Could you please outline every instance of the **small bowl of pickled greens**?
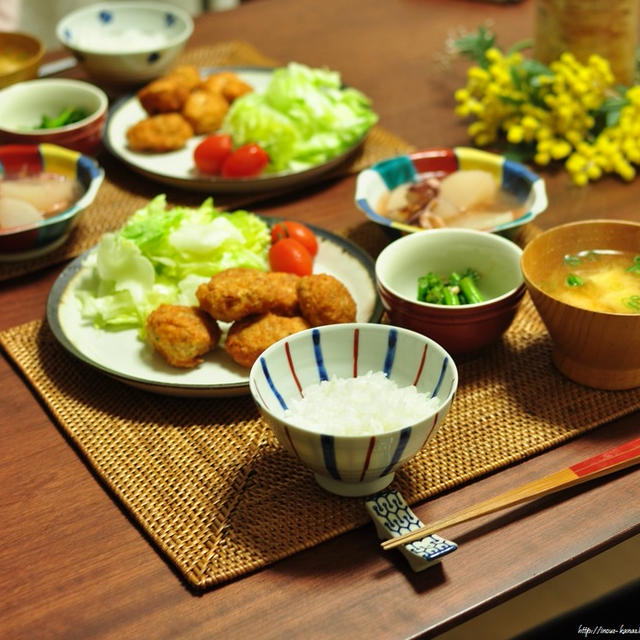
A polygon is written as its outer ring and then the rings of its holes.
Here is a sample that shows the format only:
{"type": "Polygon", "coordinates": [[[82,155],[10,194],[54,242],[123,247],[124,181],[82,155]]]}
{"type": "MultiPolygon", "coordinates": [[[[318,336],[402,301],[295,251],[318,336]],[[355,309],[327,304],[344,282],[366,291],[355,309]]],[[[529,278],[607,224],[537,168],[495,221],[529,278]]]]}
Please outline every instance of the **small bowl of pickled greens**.
{"type": "Polygon", "coordinates": [[[455,356],[475,356],[499,341],[512,322],[526,290],[520,267],[522,251],[518,245],[503,236],[475,230],[451,228],[430,230],[403,236],[389,244],[379,255],[376,261],[376,286],[384,308],[392,324],[416,331],[431,338],[455,356]]]}
{"type": "Polygon", "coordinates": [[[640,223],[620,220],[586,220],[558,226],[545,231],[526,245],[522,257],[522,269],[525,282],[535,306],[549,333],[552,343],[552,360],[559,371],[574,381],[590,387],[615,390],[640,387],[640,223]]]}
{"type": "Polygon", "coordinates": [[[49,143],[64,147],[87,155],[95,155],[100,147],[108,109],[108,98],[101,89],[87,82],[72,79],[54,78],[47,78],[18,83],[0,91],[0,144],[32,144],[49,143]]]}

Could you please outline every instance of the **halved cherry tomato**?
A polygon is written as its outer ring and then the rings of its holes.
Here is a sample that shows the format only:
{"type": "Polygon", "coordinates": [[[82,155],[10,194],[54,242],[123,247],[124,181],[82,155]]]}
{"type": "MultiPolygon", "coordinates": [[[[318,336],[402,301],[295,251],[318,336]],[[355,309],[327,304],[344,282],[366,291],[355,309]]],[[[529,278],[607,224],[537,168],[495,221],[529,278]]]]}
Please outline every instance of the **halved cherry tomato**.
{"type": "Polygon", "coordinates": [[[268,163],[269,159],[268,154],[257,143],[249,143],[239,147],[227,157],[222,166],[222,177],[250,177],[259,175],[268,163]]]}
{"type": "Polygon", "coordinates": [[[270,265],[272,271],[278,271],[292,273],[302,276],[312,274],[313,258],[307,249],[299,242],[292,238],[283,238],[271,245],[268,256],[270,265]]]}
{"type": "Polygon", "coordinates": [[[318,243],[314,233],[305,225],[301,223],[293,221],[282,221],[274,224],[271,229],[271,241],[274,243],[283,238],[293,238],[297,240],[308,250],[312,257],[315,256],[318,250],[318,243]]]}
{"type": "Polygon", "coordinates": [[[196,166],[199,171],[203,173],[216,175],[220,174],[223,164],[226,159],[232,152],[232,140],[230,136],[226,134],[215,134],[205,138],[195,147],[193,156],[196,166]]]}

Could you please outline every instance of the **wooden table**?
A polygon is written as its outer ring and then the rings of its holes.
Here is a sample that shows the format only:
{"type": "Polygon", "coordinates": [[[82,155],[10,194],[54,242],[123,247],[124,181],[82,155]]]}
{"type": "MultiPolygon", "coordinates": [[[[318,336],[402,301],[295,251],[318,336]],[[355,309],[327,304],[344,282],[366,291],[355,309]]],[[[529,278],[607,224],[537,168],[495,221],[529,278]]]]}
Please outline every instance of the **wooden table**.
{"type": "MultiPolygon", "coordinates": [[[[192,594],[96,480],[14,368],[3,358],[0,363],[2,449],[0,466],[2,493],[0,569],[0,635],[9,638],[168,638],[397,638],[433,636],[640,532],[640,489],[637,473],[629,472],[445,532],[462,546],[440,566],[417,575],[410,572],[400,554],[381,552],[372,526],[364,527],[204,594],[192,594]]],[[[250,0],[233,11],[200,16],[190,46],[225,40],[246,40],[270,57],[338,69],[344,81],[371,96],[385,128],[417,146],[468,144],[464,126],[452,113],[452,93],[464,80],[464,64],[443,71],[435,59],[448,33],[459,26],[472,30],[489,18],[504,46],[531,34],[533,1],[505,5],[459,0],[250,0]]],[[[640,422],[636,414],[598,429],[567,444],[415,507],[422,520],[434,519],[640,435],[640,422]]],[[[542,227],[589,217],[640,219],[640,181],[627,185],[610,178],[583,189],[573,188],[564,172],[547,173],[550,207],[538,220],[542,227]]],[[[305,220],[337,231],[362,219],[353,204],[353,176],[253,207],[261,213],[305,220]]],[[[0,330],[43,316],[49,289],[63,265],[0,285],[0,330]]],[[[150,197],[159,187],[148,182],[150,197]]],[[[78,69],[67,75],[83,76],[78,69]]]]}

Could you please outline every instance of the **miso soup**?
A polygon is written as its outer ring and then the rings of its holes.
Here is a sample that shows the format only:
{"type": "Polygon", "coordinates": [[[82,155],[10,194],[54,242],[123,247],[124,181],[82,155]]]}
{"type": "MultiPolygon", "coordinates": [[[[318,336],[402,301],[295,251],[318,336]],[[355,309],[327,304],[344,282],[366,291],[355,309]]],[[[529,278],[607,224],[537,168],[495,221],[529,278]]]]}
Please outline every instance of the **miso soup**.
{"type": "Polygon", "coordinates": [[[595,250],[585,250],[573,255],[565,255],[561,264],[556,265],[550,277],[540,286],[544,291],[570,305],[596,311],[615,313],[640,313],[640,255],[629,251],[595,250]]]}

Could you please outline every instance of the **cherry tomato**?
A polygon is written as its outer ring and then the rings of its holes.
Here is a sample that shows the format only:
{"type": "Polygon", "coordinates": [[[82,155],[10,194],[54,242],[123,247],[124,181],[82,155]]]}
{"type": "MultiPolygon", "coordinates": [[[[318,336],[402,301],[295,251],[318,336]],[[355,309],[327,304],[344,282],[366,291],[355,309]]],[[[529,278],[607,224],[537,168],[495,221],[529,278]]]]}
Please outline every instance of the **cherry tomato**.
{"type": "Polygon", "coordinates": [[[295,239],[303,245],[309,252],[311,256],[315,256],[318,250],[318,243],[314,233],[305,225],[301,223],[293,221],[285,221],[274,224],[271,230],[271,241],[274,243],[283,238],[291,237],[295,239]]]}
{"type": "Polygon", "coordinates": [[[249,143],[239,147],[227,157],[222,166],[222,177],[248,177],[255,176],[261,173],[268,163],[269,159],[268,154],[257,144],[253,143],[249,143]]]}
{"type": "Polygon", "coordinates": [[[201,141],[194,150],[194,161],[198,170],[203,173],[216,175],[220,173],[224,162],[232,151],[232,141],[230,136],[225,134],[217,134],[208,136],[201,141]]]}
{"type": "Polygon", "coordinates": [[[270,265],[272,271],[276,271],[294,273],[301,276],[312,274],[313,259],[308,250],[299,242],[292,238],[283,238],[271,245],[268,256],[270,265]]]}

